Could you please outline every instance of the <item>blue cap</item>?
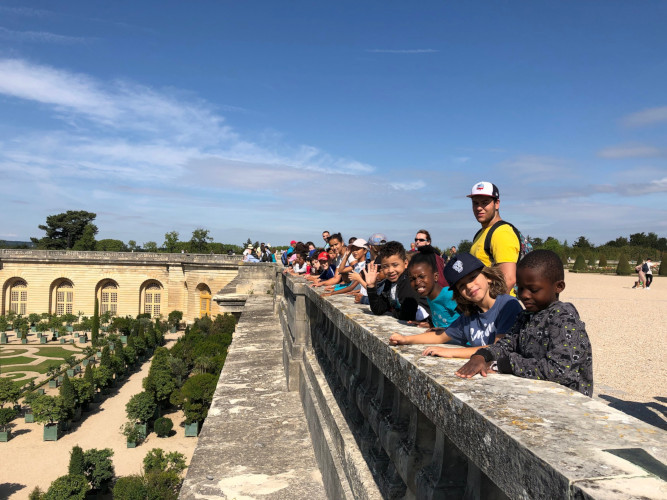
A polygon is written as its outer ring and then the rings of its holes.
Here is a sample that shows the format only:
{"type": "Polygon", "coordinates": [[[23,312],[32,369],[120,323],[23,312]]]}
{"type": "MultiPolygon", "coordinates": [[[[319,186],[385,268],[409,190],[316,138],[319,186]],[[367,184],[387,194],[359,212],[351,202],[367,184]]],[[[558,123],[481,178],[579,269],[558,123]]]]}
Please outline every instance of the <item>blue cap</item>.
{"type": "Polygon", "coordinates": [[[445,278],[448,283],[450,288],[453,288],[458,281],[463,277],[478,269],[482,269],[485,265],[479,259],[468,253],[455,254],[450,260],[449,260],[444,269],[444,274],[445,278]]]}

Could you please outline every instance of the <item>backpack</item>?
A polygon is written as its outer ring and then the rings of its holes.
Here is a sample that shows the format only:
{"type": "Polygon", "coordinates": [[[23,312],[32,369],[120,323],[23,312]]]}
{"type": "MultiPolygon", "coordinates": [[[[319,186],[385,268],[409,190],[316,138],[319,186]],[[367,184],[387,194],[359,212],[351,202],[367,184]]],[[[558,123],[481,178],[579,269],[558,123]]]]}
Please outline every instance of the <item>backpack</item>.
{"type": "Polygon", "coordinates": [[[649,267],[647,263],[643,263],[641,267],[642,272],[647,273],[649,271],[649,267]]]}
{"type": "Polygon", "coordinates": [[[285,251],[282,253],[281,260],[283,266],[288,266],[288,263],[289,255],[287,251],[285,251]]]}
{"type": "MultiPolygon", "coordinates": [[[[491,247],[491,242],[493,234],[497,228],[503,225],[509,225],[513,230],[518,239],[520,246],[517,262],[519,262],[525,255],[533,250],[532,245],[526,237],[524,237],[516,227],[507,221],[502,220],[497,222],[491,227],[486,236],[484,244],[484,250],[491,260],[492,265],[496,263],[493,257],[491,247]]],[[[475,241],[479,235],[483,232],[484,228],[482,228],[474,235],[473,241],[475,241]]]]}

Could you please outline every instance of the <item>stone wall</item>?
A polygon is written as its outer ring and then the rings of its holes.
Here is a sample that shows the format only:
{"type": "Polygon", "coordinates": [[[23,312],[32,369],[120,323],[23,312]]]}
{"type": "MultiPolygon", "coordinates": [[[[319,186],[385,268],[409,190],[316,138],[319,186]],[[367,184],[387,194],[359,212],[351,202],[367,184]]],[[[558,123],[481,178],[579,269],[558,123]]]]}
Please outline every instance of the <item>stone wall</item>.
{"type": "MultiPolygon", "coordinates": [[[[118,300],[117,316],[136,315],[144,311],[143,294],[147,284],[156,283],[162,288],[161,307],[160,312],[165,318],[171,310],[184,311],[184,320],[191,321],[200,316],[200,298],[202,293],[213,295],[237,277],[239,265],[243,265],[239,256],[187,254],[92,252],[30,250],[0,250],[0,284],[2,292],[0,299],[0,314],[6,314],[9,310],[11,289],[18,279],[27,282],[27,314],[48,312],[55,313],[56,302],[55,291],[59,283],[67,281],[73,285],[74,298],[73,314],[80,312],[90,317],[93,313],[95,297],[99,299],[102,286],[111,282],[117,285],[118,300]]],[[[211,301],[211,316],[224,312],[215,301],[211,301]]]]}
{"type": "Polygon", "coordinates": [[[327,491],[351,491],[354,498],[477,498],[481,499],[592,498],[666,498],[667,439],[664,432],[592,399],[553,383],[497,374],[466,381],[453,374],[465,361],[420,356],[424,346],[389,347],[388,338],[392,332],[414,333],[414,327],[402,325],[392,318],[372,316],[367,306],[354,305],[349,297],[322,297],[301,278],[278,276],[275,307],[283,327],[285,371],[289,389],[299,391],[327,491]]]}

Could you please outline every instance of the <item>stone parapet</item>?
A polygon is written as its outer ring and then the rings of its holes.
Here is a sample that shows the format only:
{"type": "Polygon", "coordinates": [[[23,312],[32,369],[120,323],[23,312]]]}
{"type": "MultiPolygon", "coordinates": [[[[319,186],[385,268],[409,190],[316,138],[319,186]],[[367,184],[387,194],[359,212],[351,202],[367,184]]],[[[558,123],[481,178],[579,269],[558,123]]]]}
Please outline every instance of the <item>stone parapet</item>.
{"type": "Polygon", "coordinates": [[[249,297],[240,321],[237,326],[211,405],[179,496],[180,500],[261,498],[267,500],[290,499],[304,499],[319,500],[327,497],[312,447],[305,415],[301,407],[297,393],[287,391],[282,372],[281,331],[273,312],[273,297],[265,294],[249,297]]]}
{"type": "Polygon", "coordinates": [[[215,254],[198,254],[134,252],[107,252],[85,251],[62,250],[0,249],[0,262],[15,262],[38,263],[61,262],[61,263],[102,262],[109,264],[121,263],[128,264],[132,263],[141,265],[152,264],[186,265],[191,264],[212,264],[217,265],[228,263],[236,267],[242,260],[242,256],[234,256],[215,254]]]}
{"type": "Polygon", "coordinates": [[[387,316],[373,316],[366,306],[354,305],[349,297],[322,297],[301,278],[279,274],[275,307],[283,328],[283,355],[289,388],[299,392],[330,498],[353,496],[357,498],[457,498],[496,499],[575,498],[580,499],[667,498],[665,475],[667,459],[667,435],[661,430],[557,384],[496,374],[464,381],[453,374],[465,361],[420,356],[424,346],[388,346],[391,332],[414,333],[415,329],[387,316]]]}

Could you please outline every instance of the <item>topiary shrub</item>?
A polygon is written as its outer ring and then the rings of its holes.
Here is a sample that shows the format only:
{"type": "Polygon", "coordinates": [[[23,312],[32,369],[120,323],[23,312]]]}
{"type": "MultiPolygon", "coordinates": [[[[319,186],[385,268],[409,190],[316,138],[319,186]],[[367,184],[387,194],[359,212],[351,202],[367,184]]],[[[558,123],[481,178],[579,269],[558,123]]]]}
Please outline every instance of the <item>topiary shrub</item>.
{"type": "Polygon", "coordinates": [[[577,271],[586,270],[587,268],[584,256],[580,253],[576,258],[575,262],[572,268],[573,271],[577,271]]]}
{"type": "Polygon", "coordinates": [[[83,475],[66,475],[58,478],[52,482],[48,490],[44,496],[44,500],[61,500],[65,499],[74,500],[84,500],[90,488],[88,481],[83,475]]]}
{"type": "Polygon", "coordinates": [[[619,256],[619,260],[616,271],[616,274],[620,276],[629,276],[633,273],[627,257],[624,253],[619,256]]]}
{"type": "Polygon", "coordinates": [[[168,437],[173,427],[173,423],[171,419],[164,417],[160,417],[155,421],[153,426],[156,433],[158,437],[168,437]]]}
{"type": "Polygon", "coordinates": [[[608,265],[606,257],[604,254],[601,254],[599,259],[598,266],[601,267],[605,267],[608,265]]]}
{"type": "Polygon", "coordinates": [[[132,476],[121,477],[117,480],[113,489],[113,496],[114,500],[143,500],[148,497],[148,492],[142,477],[138,475],[130,475],[132,476]]]}
{"type": "Polygon", "coordinates": [[[658,275],[663,276],[667,276],[667,252],[663,252],[661,256],[661,260],[658,275]]]}

